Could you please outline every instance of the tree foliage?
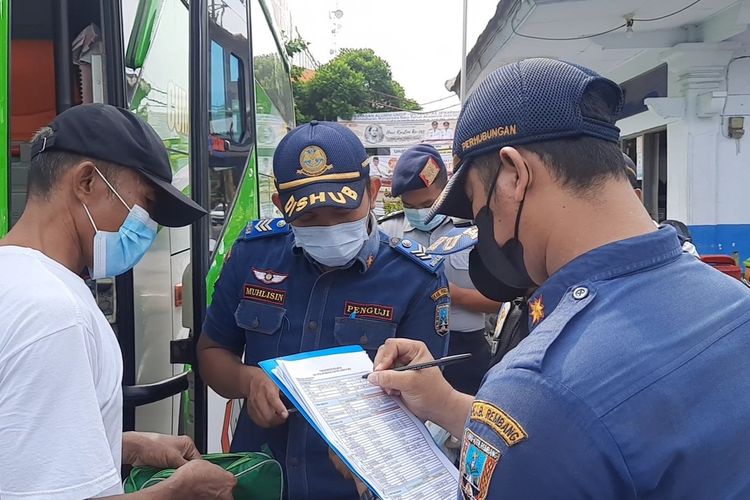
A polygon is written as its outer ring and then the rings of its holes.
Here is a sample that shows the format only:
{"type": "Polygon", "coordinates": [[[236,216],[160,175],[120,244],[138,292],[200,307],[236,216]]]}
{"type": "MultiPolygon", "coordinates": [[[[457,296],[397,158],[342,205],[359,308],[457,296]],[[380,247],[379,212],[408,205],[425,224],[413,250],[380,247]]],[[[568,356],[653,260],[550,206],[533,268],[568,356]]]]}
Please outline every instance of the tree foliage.
{"type": "Polygon", "coordinates": [[[323,120],[349,119],[354,113],[378,112],[421,109],[415,101],[406,97],[403,87],[393,79],[390,65],[370,49],[344,49],[333,59],[319,68],[312,78],[304,81],[300,78],[301,71],[294,72],[294,93],[298,124],[314,119],[323,120]]]}

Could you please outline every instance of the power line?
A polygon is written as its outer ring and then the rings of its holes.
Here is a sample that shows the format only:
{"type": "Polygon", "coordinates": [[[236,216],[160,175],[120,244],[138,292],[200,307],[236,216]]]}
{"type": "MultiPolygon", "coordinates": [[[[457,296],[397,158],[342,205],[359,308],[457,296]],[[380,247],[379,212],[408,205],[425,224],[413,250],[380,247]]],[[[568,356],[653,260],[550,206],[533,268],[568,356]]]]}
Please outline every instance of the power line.
{"type": "MultiPolygon", "coordinates": [[[[401,100],[405,100],[409,98],[403,97],[390,94],[373,89],[367,88],[366,90],[383,96],[391,98],[401,100]]],[[[418,103],[419,106],[423,106],[446,100],[455,97],[454,94],[451,94],[446,96],[439,99],[434,100],[423,103],[418,103]]]]}
{"type": "Polygon", "coordinates": [[[411,113],[415,115],[426,115],[441,111],[442,111],[461,106],[461,103],[457,103],[441,108],[435,110],[427,111],[422,111],[410,110],[406,109],[380,102],[374,101],[368,101],[373,105],[378,106],[382,106],[390,108],[398,111],[402,111],[411,113]]]}
{"type": "Polygon", "coordinates": [[[518,0],[515,5],[515,9],[511,21],[511,28],[514,34],[520,37],[539,40],[552,41],[567,41],[587,39],[607,34],[628,26],[631,22],[648,22],[662,20],[678,14],[690,8],[703,0],[695,0],[684,7],[668,14],[652,18],[633,18],[629,21],[607,30],[596,33],[585,35],[570,37],[547,37],[524,34],[518,31],[515,22],[522,0],[518,0]]]}
{"type": "Polygon", "coordinates": [[[668,18],[680,13],[690,8],[698,3],[703,0],[694,0],[693,2],[682,8],[678,10],[668,14],[662,16],[651,18],[634,18],[633,21],[643,22],[647,22],[660,20],[668,18]]]}
{"type": "Polygon", "coordinates": [[[442,98],[431,101],[430,101],[423,103],[419,103],[420,106],[423,106],[439,102],[456,97],[455,94],[451,94],[442,98]]]}

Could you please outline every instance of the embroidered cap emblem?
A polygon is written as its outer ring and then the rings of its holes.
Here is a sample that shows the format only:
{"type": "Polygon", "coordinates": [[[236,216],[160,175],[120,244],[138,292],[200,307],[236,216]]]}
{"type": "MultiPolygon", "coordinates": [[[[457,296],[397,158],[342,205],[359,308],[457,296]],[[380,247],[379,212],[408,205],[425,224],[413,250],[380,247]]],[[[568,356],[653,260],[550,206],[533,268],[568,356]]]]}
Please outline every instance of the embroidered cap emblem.
{"type": "Polygon", "coordinates": [[[429,158],[425,165],[422,169],[419,175],[426,187],[432,186],[439,173],[440,169],[438,165],[433,158],[429,158]]]}
{"type": "Polygon", "coordinates": [[[334,167],[327,164],[327,156],[323,149],[317,146],[309,146],[301,152],[299,159],[301,168],[296,173],[312,177],[319,176],[334,167]]]}

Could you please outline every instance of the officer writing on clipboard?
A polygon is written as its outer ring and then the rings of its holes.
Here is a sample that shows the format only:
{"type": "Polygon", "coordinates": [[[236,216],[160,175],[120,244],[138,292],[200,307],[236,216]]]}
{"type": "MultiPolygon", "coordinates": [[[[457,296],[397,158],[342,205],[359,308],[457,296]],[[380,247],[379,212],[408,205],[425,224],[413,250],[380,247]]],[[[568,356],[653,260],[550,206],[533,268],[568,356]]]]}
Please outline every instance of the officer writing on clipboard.
{"type": "Polygon", "coordinates": [[[233,246],[218,281],[198,348],[203,377],[215,391],[227,398],[246,398],[246,411],[241,415],[232,443],[232,451],[259,450],[266,444],[284,467],[286,495],[295,499],[350,499],[358,497],[353,484],[341,478],[328,459],[328,446],[298,413],[288,413],[273,382],[256,366],[260,360],[342,345],[359,344],[373,356],[387,338],[402,337],[421,340],[436,357],[447,351],[450,298],[438,292],[447,287],[441,258],[427,255],[423,249],[381,233],[371,212],[380,184],[378,179],[371,178],[365,149],[353,132],[339,124],[314,121],[296,128],[284,137],[274,153],[273,166],[277,190],[273,201],[285,217],[250,222],[233,246]]]}
{"type": "MultiPolygon", "coordinates": [[[[399,159],[394,172],[391,190],[392,196],[400,196],[404,207],[403,212],[396,212],[379,220],[380,227],[387,235],[410,241],[414,245],[429,247],[433,244],[445,240],[444,236],[457,227],[471,227],[470,222],[454,222],[453,218],[438,215],[429,223],[424,222],[434,201],[438,198],[448,180],[447,170],[441,156],[435,148],[426,144],[420,144],[407,149],[399,159]]],[[[452,386],[464,393],[475,394],[489,366],[489,345],[484,336],[485,320],[484,313],[496,312],[501,304],[486,298],[475,290],[469,275],[469,250],[449,254],[444,264],[444,271],[449,282],[451,302],[451,334],[448,354],[472,353],[472,362],[468,365],[454,365],[445,367],[443,373],[452,386]]],[[[449,289],[438,290],[437,295],[448,295],[449,289]]]]}
{"type": "MultiPolygon", "coordinates": [[[[399,395],[415,414],[463,436],[459,498],[537,498],[680,499],[745,498],[750,496],[750,476],[744,472],[750,462],[750,402],[746,358],[750,343],[750,296],[741,284],[684,254],[673,227],[657,229],[633,193],[624,173],[615,122],[623,100],[619,86],[585,68],[547,59],[530,59],[504,66],[489,75],[468,100],[458,121],[453,151],[459,158],[459,170],[434,208],[437,213],[462,217],[474,216],[480,233],[472,266],[518,288],[540,285],[529,301],[530,335],[489,372],[476,398],[454,391],[436,369],[403,372],[379,371],[370,376],[371,382],[399,395]],[[480,471],[469,470],[476,452],[480,471]],[[470,477],[479,474],[478,488],[470,477]]],[[[374,360],[379,369],[429,360],[430,356],[419,342],[399,340],[387,342],[374,360]]]]}

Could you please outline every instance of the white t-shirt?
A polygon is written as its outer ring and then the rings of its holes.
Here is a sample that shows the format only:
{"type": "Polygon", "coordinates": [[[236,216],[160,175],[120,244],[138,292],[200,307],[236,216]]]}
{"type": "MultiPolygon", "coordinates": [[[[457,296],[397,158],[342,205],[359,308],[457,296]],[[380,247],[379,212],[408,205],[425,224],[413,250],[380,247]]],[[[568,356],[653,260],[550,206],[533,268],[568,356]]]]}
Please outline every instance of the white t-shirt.
{"type": "Polygon", "coordinates": [[[1,500],[22,499],[81,499],[122,493],[120,474],[122,451],[122,357],[115,335],[84,281],[59,263],[34,250],[17,247],[0,247],[0,496],[1,500]]]}

